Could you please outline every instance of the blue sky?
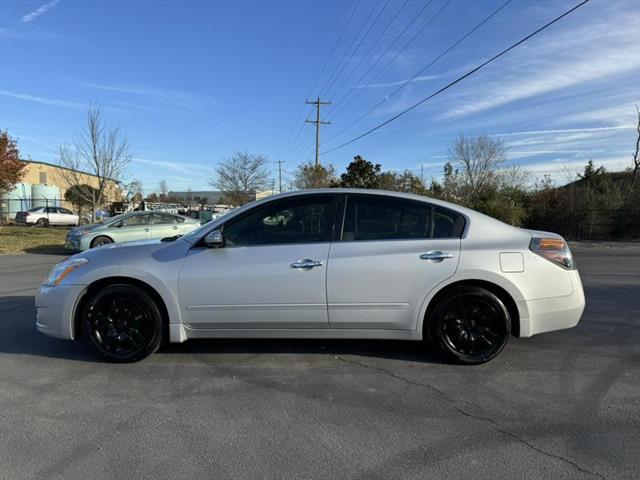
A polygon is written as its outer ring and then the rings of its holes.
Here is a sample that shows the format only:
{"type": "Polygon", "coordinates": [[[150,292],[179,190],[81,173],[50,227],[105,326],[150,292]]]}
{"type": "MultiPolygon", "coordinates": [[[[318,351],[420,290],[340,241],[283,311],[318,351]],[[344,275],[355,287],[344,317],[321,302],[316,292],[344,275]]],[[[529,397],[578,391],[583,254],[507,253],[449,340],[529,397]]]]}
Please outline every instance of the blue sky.
{"type": "MultiPolygon", "coordinates": [[[[303,100],[318,96],[335,102],[321,113],[333,123],[321,131],[325,151],[377,125],[575,5],[578,0],[514,0],[466,40],[350,129],[336,135],[395,89],[502,4],[505,0],[433,0],[411,24],[428,0],[262,1],[9,1],[0,2],[0,127],[18,139],[23,157],[55,163],[57,146],[70,140],[81,127],[88,103],[97,101],[109,121],[117,122],[129,137],[135,157],[128,176],[142,180],[147,191],[153,191],[164,178],[171,189],[205,189],[217,163],[239,149],[266,155],[273,162],[282,158],[288,176],[300,162],[313,160],[313,127],[301,123],[315,112],[303,100]],[[328,56],[355,7],[355,12],[332,57],[328,56]],[[332,72],[341,74],[331,82],[332,72]]],[[[564,170],[577,170],[590,158],[612,170],[629,166],[634,142],[635,104],[640,104],[640,6],[638,0],[593,0],[562,21],[468,79],[364,139],[320,158],[342,170],[357,153],[390,169],[424,171],[425,178],[439,177],[453,137],[484,133],[504,139],[509,149],[509,161],[523,165],[534,177],[548,172],[562,181],[564,170]]]]}

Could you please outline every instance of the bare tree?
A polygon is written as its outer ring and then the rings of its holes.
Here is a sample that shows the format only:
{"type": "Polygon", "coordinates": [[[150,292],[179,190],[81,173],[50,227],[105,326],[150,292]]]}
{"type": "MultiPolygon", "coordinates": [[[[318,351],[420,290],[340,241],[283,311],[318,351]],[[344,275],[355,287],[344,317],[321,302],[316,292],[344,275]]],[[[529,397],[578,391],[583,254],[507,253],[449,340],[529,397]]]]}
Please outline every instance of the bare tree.
{"type": "Polygon", "coordinates": [[[453,143],[450,153],[450,162],[459,167],[464,187],[465,204],[473,204],[487,186],[495,183],[498,171],[506,159],[506,150],[504,144],[501,140],[491,138],[485,135],[474,137],[467,137],[461,134],[453,143]]]}
{"type": "Polygon", "coordinates": [[[331,165],[324,166],[319,164],[308,163],[299,165],[295,173],[295,178],[293,182],[294,187],[298,189],[304,189],[330,187],[336,180],[335,168],[331,165]]]}
{"type": "Polygon", "coordinates": [[[521,190],[525,190],[528,184],[528,180],[530,177],[530,173],[520,165],[515,164],[502,169],[499,173],[499,183],[502,188],[509,188],[521,190]]]}
{"type": "Polygon", "coordinates": [[[225,201],[233,205],[242,205],[250,201],[256,192],[267,189],[269,181],[268,161],[266,157],[261,155],[253,155],[246,152],[236,152],[234,155],[220,163],[216,169],[217,178],[210,180],[210,184],[214,186],[224,193],[225,201]]]}
{"type": "Polygon", "coordinates": [[[124,136],[117,126],[110,127],[106,126],[100,110],[95,105],[91,105],[88,110],[84,130],[76,136],[71,145],[64,145],[59,148],[59,160],[60,166],[64,167],[59,175],[68,188],[75,187],[75,193],[89,205],[91,210],[92,222],[95,222],[95,212],[98,207],[104,204],[106,197],[115,189],[122,178],[132,158],[128,139],[124,136]],[[89,175],[93,176],[97,183],[87,188],[90,179],[89,175]]]}
{"type": "Polygon", "coordinates": [[[142,201],[144,197],[144,189],[143,182],[138,179],[134,179],[127,185],[127,189],[131,192],[133,201],[142,201]]]}
{"type": "Polygon", "coordinates": [[[636,105],[637,117],[637,136],[636,140],[635,151],[633,155],[633,164],[632,171],[631,188],[633,189],[640,167],[640,158],[639,154],[640,146],[640,108],[636,105]]]}
{"type": "Polygon", "coordinates": [[[168,189],[166,181],[163,179],[162,179],[159,184],[159,194],[165,196],[165,198],[168,192],[168,189]]]}

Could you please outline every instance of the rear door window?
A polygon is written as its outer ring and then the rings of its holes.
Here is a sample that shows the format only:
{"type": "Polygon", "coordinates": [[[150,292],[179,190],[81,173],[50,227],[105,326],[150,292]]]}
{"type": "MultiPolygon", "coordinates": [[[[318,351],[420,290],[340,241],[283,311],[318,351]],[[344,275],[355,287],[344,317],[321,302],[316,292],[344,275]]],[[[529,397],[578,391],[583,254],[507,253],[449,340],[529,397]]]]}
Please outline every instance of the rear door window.
{"type": "Polygon", "coordinates": [[[370,195],[349,195],[347,199],[342,239],[347,241],[417,239],[430,237],[431,215],[431,208],[429,204],[405,199],[390,197],[370,195]]]}
{"type": "Polygon", "coordinates": [[[423,202],[400,198],[377,195],[348,195],[341,239],[345,241],[390,240],[428,239],[433,238],[460,238],[463,232],[465,224],[464,216],[450,209],[423,202]]]}

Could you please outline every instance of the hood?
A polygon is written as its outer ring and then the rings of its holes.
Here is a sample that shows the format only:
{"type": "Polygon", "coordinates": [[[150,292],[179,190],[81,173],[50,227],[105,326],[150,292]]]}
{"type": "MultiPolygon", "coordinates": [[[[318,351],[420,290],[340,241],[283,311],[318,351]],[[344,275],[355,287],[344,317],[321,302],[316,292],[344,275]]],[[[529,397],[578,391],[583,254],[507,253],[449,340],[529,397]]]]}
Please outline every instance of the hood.
{"type": "Polygon", "coordinates": [[[148,240],[118,243],[113,243],[93,248],[77,254],[73,257],[80,257],[89,259],[106,257],[123,258],[129,255],[139,256],[137,255],[151,254],[155,251],[172,246],[180,242],[180,238],[173,242],[163,242],[159,239],[153,239],[148,240]]]}
{"type": "Polygon", "coordinates": [[[105,224],[103,223],[94,223],[96,224],[91,224],[79,226],[72,229],[70,232],[73,233],[86,231],[105,226],[105,224]]]}

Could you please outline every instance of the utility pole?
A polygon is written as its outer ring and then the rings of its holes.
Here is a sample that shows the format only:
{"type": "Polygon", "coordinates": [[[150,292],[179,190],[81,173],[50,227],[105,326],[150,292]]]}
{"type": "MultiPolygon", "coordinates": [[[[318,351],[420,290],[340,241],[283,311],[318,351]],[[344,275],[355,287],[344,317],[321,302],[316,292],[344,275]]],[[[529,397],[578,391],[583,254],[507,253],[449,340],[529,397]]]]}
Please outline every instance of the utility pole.
{"type": "Polygon", "coordinates": [[[424,164],[421,164],[421,168],[420,179],[422,184],[424,185],[424,164]]]}
{"type": "Polygon", "coordinates": [[[305,120],[306,123],[310,123],[315,124],[316,128],[316,134],[315,165],[318,166],[319,164],[319,155],[320,133],[320,126],[330,124],[330,122],[320,121],[320,109],[321,105],[330,105],[332,102],[322,102],[319,96],[316,101],[312,101],[306,100],[306,104],[316,105],[316,121],[305,120]]]}
{"type": "Polygon", "coordinates": [[[282,165],[284,162],[284,160],[276,160],[278,161],[273,162],[278,164],[278,179],[279,189],[279,193],[282,193],[282,165]]]}

